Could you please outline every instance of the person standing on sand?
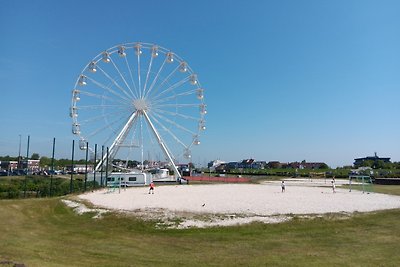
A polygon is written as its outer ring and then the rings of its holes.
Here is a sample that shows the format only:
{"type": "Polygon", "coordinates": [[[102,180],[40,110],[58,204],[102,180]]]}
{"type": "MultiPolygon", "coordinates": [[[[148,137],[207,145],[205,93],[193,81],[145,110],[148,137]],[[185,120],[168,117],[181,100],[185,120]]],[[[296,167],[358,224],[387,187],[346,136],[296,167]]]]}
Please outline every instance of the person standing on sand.
{"type": "Polygon", "coordinates": [[[332,183],[332,187],[333,193],[336,193],[335,189],[336,187],[335,183],[335,179],[334,179],[330,182],[332,183]]]}
{"type": "Polygon", "coordinates": [[[153,195],[154,193],[154,189],[155,187],[154,182],[151,182],[150,184],[149,193],[148,194],[152,193],[153,195]]]}
{"type": "Polygon", "coordinates": [[[285,192],[285,184],[283,180],[281,184],[282,193],[285,192]]]}

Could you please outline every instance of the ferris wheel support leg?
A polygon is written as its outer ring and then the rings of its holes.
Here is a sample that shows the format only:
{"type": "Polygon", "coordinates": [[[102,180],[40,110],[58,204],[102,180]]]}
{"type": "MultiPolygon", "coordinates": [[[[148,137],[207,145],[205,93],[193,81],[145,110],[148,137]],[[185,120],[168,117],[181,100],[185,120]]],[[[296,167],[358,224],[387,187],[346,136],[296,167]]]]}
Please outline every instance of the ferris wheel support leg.
{"type": "MultiPolygon", "coordinates": [[[[118,144],[119,144],[123,143],[128,133],[137,117],[137,113],[135,111],[129,118],[127,122],[110,147],[108,157],[111,158],[117,153],[119,148],[118,144]]],[[[105,162],[107,158],[107,154],[103,156],[103,157],[96,166],[95,171],[98,171],[101,167],[104,161],[105,162]]]]}
{"type": "Polygon", "coordinates": [[[179,180],[179,182],[182,177],[175,164],[172,158],[160,136],[152,123],[145,110],[142,111],[145,118],[157,139],[161,148],[165,154],[172,165],[173,168],[177,178],[179,180]]]}

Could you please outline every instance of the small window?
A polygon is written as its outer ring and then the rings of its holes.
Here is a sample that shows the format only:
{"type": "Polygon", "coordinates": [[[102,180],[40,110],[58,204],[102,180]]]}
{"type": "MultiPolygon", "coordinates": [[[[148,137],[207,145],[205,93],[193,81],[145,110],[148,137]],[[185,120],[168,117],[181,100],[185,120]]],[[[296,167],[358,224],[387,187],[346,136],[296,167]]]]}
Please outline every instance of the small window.
{"type": "Polygon", "coordinates": [[[115,181],[115,178],[114,177],[111,177],[107,178],[107,181],[115,181]]]}
{"type": "Polygon", "coordinates": [[[137,178],[135,177],[129,177],[129,181],[136,181],[137,178]]]}

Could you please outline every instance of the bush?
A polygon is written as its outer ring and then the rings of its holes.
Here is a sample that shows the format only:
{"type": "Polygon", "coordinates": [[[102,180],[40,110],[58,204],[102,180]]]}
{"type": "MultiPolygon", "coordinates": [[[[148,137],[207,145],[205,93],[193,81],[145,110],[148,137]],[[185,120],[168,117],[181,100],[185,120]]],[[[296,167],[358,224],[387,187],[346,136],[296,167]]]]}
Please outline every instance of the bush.
{"type": "MultiPolygon", "coordinates": [[[[50,177],[36,176],[28,176],[24,179],[18,178],[13,178],[9,180],[4,180],[0,182],[0,199],[11,199],[25,197],[40,197],[59,196],[66,195],[70,193],[70,179],[54,178],[52,182],[50,177]],[[50,189],[51,182],[52,184],[50,189]]],[[[73,180],[72,187],[72,192],[84,192],[84,181],[80,180],[73,180]]],[[[93,181],[91,182],[87,182],[87,190],[91,189],[94,185],[93,181]]],[[[96,182],[95,186],[97,187],[98,183],[96,182]]]]}

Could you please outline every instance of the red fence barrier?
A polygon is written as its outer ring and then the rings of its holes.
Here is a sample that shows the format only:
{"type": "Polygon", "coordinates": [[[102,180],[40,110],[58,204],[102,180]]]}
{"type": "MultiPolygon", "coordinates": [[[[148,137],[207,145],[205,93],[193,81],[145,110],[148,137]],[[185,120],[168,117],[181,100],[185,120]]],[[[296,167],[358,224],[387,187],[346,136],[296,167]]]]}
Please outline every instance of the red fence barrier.
{"type": "Polygon", "coordinates": [[[184,179],[190,181],[198,181],[217,182],[236,183],[245,183],[250,181],[250,178],[236,177],[220,177],[202,176],[185,176],[184,179]]]}

